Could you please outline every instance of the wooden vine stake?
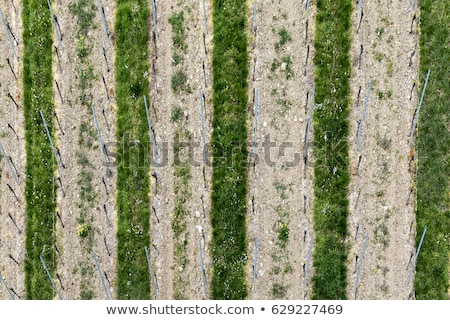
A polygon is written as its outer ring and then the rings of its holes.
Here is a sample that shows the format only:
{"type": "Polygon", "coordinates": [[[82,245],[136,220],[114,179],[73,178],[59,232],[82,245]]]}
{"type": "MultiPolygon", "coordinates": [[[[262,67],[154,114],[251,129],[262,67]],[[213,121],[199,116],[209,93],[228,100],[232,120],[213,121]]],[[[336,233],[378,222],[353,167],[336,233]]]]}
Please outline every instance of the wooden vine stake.
{"type": "Polygon", "coordinates": [[[156,13],[156,9],[155,0],[152,0],[152,12],[153,22],[154,32],[154,36],[155,46],[158,39],[157,22],[156,13]]]}
{"type": "Polygon", "coordinates": [[[357,30],[359,33],[359,29],[362,21],[363,13],[362,9],[363,5],[363,1],[362,0],[358,0],[357,3],[357,24],[358,22],[357,30]]]}
{"type": "Polygon", "coordinates": [[[206,147],[205,128],[205,120],[203,104],[203,93],[201,90],[199,94],[200,110],[201,120],[202,140],[202,146],[203,162],[206,167],[206,160],[207,162],[206,155],[206,147]]]}
{"type": "Polygon", "coordinates": [[[304,271],[303,289],[304,299],[306,299],[306,285],[308,274],[309,268],[312,252],[312,250],[314,242],[314,234],[311,235],[311,237],[308,252],[307,259],[304,271]]]}
{"type": "Polygon", "coordinates": [[[3,280],[3,276],[0,272],[0,280],[2,283],[2,284],[8,293],[10,297],[11,300],[15,300],[14,296],[11,292],[4,279],[3,280]]]}
{"type": "Polygon", "coordinates": [[[39,257],[44,268],[50,280],[53,287],[53,288],[57,294],[59,300],[64,300],[58,291],[58,290],[53,279],[52,278],[50,273],[41,255],[39,257]]]}
{"type": "MultiPolygon", "coordinates": [[[[102,1],[98,0],[98,6],[100,14],[102,21],[104,31],[108,46],[112,45],[111,44],[111,41],[110,41],[108,29],[106,20],[103,7],[101,2],[102,1]]],[[[106,55],[105,58],[106,60],[106,55]]]]}
{"type": "Polygon", "coordinates": [[[308,35],[309,19],[309,7],[310,1],[308,0],[306,0],[306,9],[305,26],[306,24],[305,31],[305,43],[306,43],[308,39],[308,35]]]}
{"type": "Polygon", "coordinates": [[[259,112],[259,93],[258,89],[255,89],[254,92],[255,96],[254,107],[254,118],[253,137],[253,154],[255,158],[255,162],[256,161],[256,157],[257,141],[256,143],[257,133],[258,120],[259,112]]]}
{"type": "Polygon", "coordinates": [[[104,291],[106,299],[109,300],[111,299],[108,293],[108,291],[105,284],[102,272],[101,271],[100,266],[97,260],[96,256],[94,252],[92,252],[92,255],[96,265],[99,275],[104,291]]]}
{"type": "Polygon", "coordinates": [[[61,34],[59,29],[55,18],[53,13],[51,5],[50,0],[47,0],[49,10],[51,15],[52,23],[56,33],[57,39],[59,43],[59,46],[61,51],[63,50],[62,43],[61,34]]]}
{"type": "Polygon", "coordinates": [[[203,294],[203,295],[205,299],[207,295],[206,282],[206,274],[203,262],[203,255],[202,251],[201,240],[199,240],[198,243],[199,249],[200,263],[202,280],[203,294]]]}
{"type": "Polygon", "coordinates": [[[413,272],[415,269],[416,262],[422,245],[427,229],[427,227],[425,227],[421,237],[421,239],[418,246],[416,254],[415,254],[413,262],[411,267],[406,281],[405,286],[408,285],[413,272]]]}
{"type": "Polygon", "coordinates": [[[253,293],[254,295],[256,291],[256,287],[257,269],[257,264],[258,246],[258,238],[255,238],[255,246],[253,264],[253,293]]]}
{"type": "Polygon", "coordinates": [[[1,143],[0,144],[0,150],[1,150],[3,155],[5,159],[8,164],[10,171],[14,178],[17,184],[19,184],[19,181],[15,171],[14,172],[13,167],[11,163],[10,159],[7,155],[1,143]]]}
{"type": "Polygon", "coordinates": [[[429,78],[431,70],[432,69],[428,69],[427,75],[424,86],[421,96],[418,108],[414,118],[413,123],[412,129],[410,135],[409,147],[411,148],[413,140],[413,138],[417,123],[419,117],[419,113],[422,105],[425,92],[429,78]]]}
{"type": "Polygon", "coordinates": [[[149,248],[145,247],[145,251],[148,264],[149,268],[149,270],[153,287],[153,291],[155,296],[156,301],[158,298],[158,290],[156,281],[154,273],[152,267],[150,259],[150,255],[149,254],[148,249],[149,248]]]}
{"type": "Polygon", "coordinates": [[[309,115],[306,128],[305,139],[305,146],[303,158],[304,158],[304,174],[306,178],[306,171],[308,160],[309,139],[309,134],[312,124],[312,118],[314,109],[315,97],[315,86],[313,86],[312,90],[312,94],[310,106],[309,115]]]}
{"type": "Polygon", "coordinates": [[[2,9],[0,7],[0,14],[3,25],[5,29],[5,32],[7,36],[11,49],[15,58],[18,59],[18,56],[15,50],[11,37],[12,33],[11,33],[3,13],[2,9]]]}
{"type": "Polygon", "coordinates": [[[61,162],[59,157],[55,149],[50,133],[46,122],[42,110],[40,110],[40,115],[44,124],[45,129],[52,149],[52,151],[57,162],[58,168],[60,174],[60,178],[63,178],[63,174],[61,162]]]}
{"type": "Polygon", "coordinates": [[[359,151],[359,145],[360,139],[362,132],[364,124],[365,116],[369,99],[372,85],[372,79],[369,84],[368,91],[365,101],[364,106],[363,112],[360,119],[358,126],[357,135],[355,145],[355,150],[358,151],[359,151]]]}
{"type": "Polygon", "coordinates": [[[354,295],[355,301],[357,297],[358,287],[359,278],[362,266],[364,259],[366,249],[369,237],[368,233],[367,232],[365,239],[362,251],[361,256],[360,262],[357,271],[356,278],[354,288],[354,295]]]}
{"type": "Polygon", "coordinates": [[[91,106],[93,114],[95,126],[96,126],[98,132],[98,136],[100,145],[104,159],[104,164],[106,168],[108,176],[110,173],[108,166],[108,159],[106,151],[106,148],[103,142],[100,129],[98,123],[94,106],[94,103],[92,102],[91,106]]]}
{"type": "Polygon", "coordinates": [[[145,95],[144,97],[144,104],[146,112],[147,120],[148,120],[148,124],[150,135],[152,147],[153,159],[153,161],[156,165],[157,161],[157,157],[156,146],[155,137],[151,123],[150,115],[149,114],[147,100],[145,95]]]}

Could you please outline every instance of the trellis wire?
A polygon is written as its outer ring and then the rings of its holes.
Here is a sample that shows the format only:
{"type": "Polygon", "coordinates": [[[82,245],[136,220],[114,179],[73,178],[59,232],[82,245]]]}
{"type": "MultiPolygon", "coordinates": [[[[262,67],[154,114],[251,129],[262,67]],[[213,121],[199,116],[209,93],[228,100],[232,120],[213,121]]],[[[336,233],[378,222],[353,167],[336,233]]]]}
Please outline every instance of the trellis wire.
{"type": "Polygon", "coordinates": [[[149,113],[148,108],[146,97],[145,95],[144,98],[144,102],[148,124],[150,135],[152,147],[153,159],[153,160],[155,164],[157,160],[156,145],[155,139],[149,113]]]}
{"type": "Polygon", "coordinates": [[[200,259],[200,263],[202,278],[202,284],[204,297],[205,299],[207,294],[206,285],[206,279],[205,270],[203,262],[203,256],[202,251],[201,240],[198,240],[199,250],[200,259]]]}
{"type": "Polygon", "coordinates": [[[355,301],[357,297],[358,285],[360,273],[364,259],[367,244],[369,237],[368,233],[367,232],[365,239],[361,255],[361,257],[357,272],[355,282],[354,289],[354,293],[355,301]]]}
{"type": "Polygon", "coordinates": [[[153,287],[154,295],[155,293],[155,298],[158,299],[158,291],[156,281],[151,264],[150,259],[150,258],[147,246],[146,245],[145,250],[146,256],[149,267],[149,270],[153,287]]]}
{"type": "Polygon", "coordinates": [[[202,133],[202,146],[203,160],[205,166],[206,164],[206,147],[205,128],[205,124],[203,106],[203,93],[201,90],[199,95],[200,101],[200,113],[201,117],[202,133]]]}
{"type": "Polygon", "coordinates": [[[306,170],[306,161],[308,156],[309,140],[309,133],[312,121],[313,111],[313,109],[315,101],[315,86],[313,86],[312,90],[312,94],[310,108],[309,115],[307,123],[305,138],[305,147],[304,151],[305,167],[305,172],[306,170]]]}
{"type": "Polygon", "coordinates": [[[13,168],[8,156],[7,155],[1,143],[0,144],[0,148],[3,154],[5,159],[8,164],[10,170],[17,184],[19,184],[18,178],[13,168]]]}
{"type": "Polygon", "coordinates": [[[58,167],[61,179],[63,177],[63,173],[60,160],[56,152],[51,136],[46,122],[43,114],[42,110],[40,110],[40,114],[49,140],[51,145],[52,151],[57,162],[58,167]]]}
{"type": "Polygon", "coordinates": [[[102,19],[103,28],[104,30],[105,36],[107,40],[108,45],[110,45],[111,44],[108,31],[107,25],[104,13],[104,10],[102,4],[100,0],[98,0],[98,6],[100,13],[100,15],[102,19]]]}
{"type": "Polygon", "coordinates": [[[309,268],[310,261],[311,259],[312,249],[314,241],[314,234],[311,235],[310,243],[308,251],[307,260],[304,272],[303,291],[305,298],[306,296],[305,291],[307,279],[307,276],[309,268]]]}
{"type": "Polygon", "coordinates": [[[408,285],[413,272],[415,268],[416,262],[421,248],[427,229],[427,227],[426,226],[422,234],[421,239],[418,246],[416,254],[415,254],[413,262],[408,275],[405,285],[408,285]]]}
{"type": "Polygon", "coordinates": [[[257,264],[258,246],[258,238],[255,238],[255,248],[254,253],[253,270],[253,292],[254,294],[256,290],[256,286],[257,268],[257,264]]]}
{"type": "Polygon", "coordinates": [[[355,150],[357,151],[359,150],[359,146],[360,138],[361,136],[364,123],[365,116],[370,95],[372,84],[372,79],[369,84],[368,91],[365,101],[364,106],[363,112],[358,126],[356,141],[355,146],[355,150]]]}
{"type": "Polygon", "coordinates": [[[3,285],[10,296],[11,300],[15,300],[14,296],[9,289],[6,283],[3,278],[2,274],[0,272],[0,279],[3,285]]]}
{"type": "Polygon", "coordinates": [[[206,36],[207,32],[207,26],[206,11],[206,7],[205,0],[202,0],[203,7],[204,29],[204,36],[206,36]]]}
{"type": "Polygon", "coordinates": [[[59,300],[63,300],[63,299],[59,293],[53,279],[52,278],[48,269],[41,255],[39,257],[44,268],[49,278],[54,289],[58,296],[59,300]]]}
{"type": "Polygon", "coordinates": [[[105,165],[106,169],[108,165],[108,161],[106,153],[104,144],[102,138],[100,129],[98,123],[94,106],[94,103],[92,102],[91,106],[93,114],[95,124],[98,132],[98,136],[101,150],[104,158],[105,165]]]}
{"type": "Polygon", "coordinates": [[[156,11],[155,0],[152,0],[152,13],[154,29],[155,39],[155,44],[158,40],[157,23],[156,15],[156,11]]]}
{"type": "Polygon", "coordinates": [[[417,123],[419,117],[419,113],[422,105],[425,92],[429,78],[429,77],[431,70],[432,69],[428,69],[427,76],[425,82],[424,87],[422,91],[421,97],[417,111],[414,118],[413,125],[410,135],[409,147],[410,146],[411,148],[414,133],[417,123]]]}
{"type": "Polygon", "coordinates": [[[92,255],[96,265],[99,275],[104,291],[106,299],[110,300],[110,297],[107,290],[104,280],[103,275],[101,271],[100,267],[95,254],[96,253],[92,252],[92,255]]]}
{"type": "Polygon", "coordinates": [[[13,44],[12,42],[10,30],[9,30],[5,17],[4,17],[2,9],[0,7],[0,14],[5,30],[5,32],[7,36],[9,43],[11,47],[11,49],[15,58],[17,59],[18,57],[13,44]]]}
{"type": "Polygon", "coordinates": [[[57,25],[51,6],[50,0],[47,0],[48,6],[51,16],[52,21],[57,37],[61,51],[63,48],[62,49],[61,35],[57,25]]]}
{"type": "Polygon", "coordinates": [[[255,158],[256,160],[256,142],[257,130],[259,111],[259,93],[258,89],[255,89],[255,96],[254,115],[254,122],[253,135],[254,133],[253,140],[253,155],[255,158]]]}

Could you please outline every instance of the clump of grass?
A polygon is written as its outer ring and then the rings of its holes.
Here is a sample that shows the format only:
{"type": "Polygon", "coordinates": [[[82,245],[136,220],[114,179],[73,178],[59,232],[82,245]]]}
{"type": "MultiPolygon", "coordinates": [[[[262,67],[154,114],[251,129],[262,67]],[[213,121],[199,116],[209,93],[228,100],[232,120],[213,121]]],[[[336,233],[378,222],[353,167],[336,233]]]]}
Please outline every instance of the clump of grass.
{"type": "Polygon", "coordinates": [[[432,69],[420,114],[416,145],[418,156],[416,183],[417,190],[416,213],[416,248],[420,240],[424,227],[428,228],[416,265],[414,288],[416,299],[449,299],[449,259],[450,245],[449,240],[450,220],[450,212],[449,208],[450,200],[449,186],[450,168],[450,131],[448,126],[450,117],[450,110],[447,105],[450,100],[450,82],[448,81],[450,72],[450,52],[447,47],[450,42],[450,34],[447,29],[450,24],[450,7],[448,2],[425,0],[419,2],[421,15],[420,20],[420,78],[423,85],[428,69],[432,69]]]}
{"type": "Polygon", "coordinates": [[[187,77],[184,71],[180,70],[179,70],[173,74],[171,80],[171,86],[172,90],[176,93],[180,93],[181,91],[190,92],[191,90],[187,83],[187,77]]]}
{"type": "Polygon", "coordinates": [[[285,55],[279,61],[276,57],[272,62],[270,70],[273,72],[279,69],[284,73],[286,80],[288,80],[292,78],[295,74],[293,70],[293,63],[292,59],[290,55],[285,55]]]}
{"type": "Polygon", "coordinates": [[[278,283],[274,283],[272,286],[271,291],[272,297],[275,299],[280,299],[286,296],[287,290],[286,286],[284,286],[278,283]]]}
{"type": "Polygon", "coordinates": [[[376,136],[376,142],[378,146],[379,146],[386,151],[389,150],[390,147],[392,142],[392,139],[387,137],[387,136],[380,137],[380,136],[378,133],[376,136]]]}
{"type": "Polygon", "coordinates": [[[171,78],[171,87],[174,92],[179,94],[183,91],[187,93],[191,93],[191,88],[187,84],[187,77],[183,69],[184,54],[187,48],[187,45],[185,41],[186,36],[184,22],[184,15],[183,10],[179,12],[175,12],[170,16],[168,20],[172,27],[172,55],[173,65],[177,67],[171,78]]]}
{"type": "Polygon", "coordinates": [[[174,13],[170,16],[168,20],[172,27],[172,37],[173,47],[177,50],[182,51],[183,53],[187,50],[187,45],[185,41],[186,36],[185,32],[184,19],[184,15],[183,11],[181,11],[177,13],[174,13]]]}
{"type": "Polygon", "coordinates": [[[176,106],[172,108],[171,115],[171,122],[174,123],[178,123],[181,119],[183,114],[182,111],[181,107],[177,106],[176,106]]]}
{"type": "Polygon", "coordinates": [[[316,103],[323,105],[314,114],[314,129],[315,133],[314,152],[315,158],[314,173],[315,177],[314,186],[315,199],[314,204],[314,222],[316,238],[314,253],[314,270],[312,299],[345,299],[347,283],[347,255],[348,249],[345,243],[347,232],[349,164],[348,156],[349,108],[349,91],[350,64],[349,53],[352,4],[350,0],[336,1],[317,0],[317,6],[315,48],[316,54],[315,59],[316,103]]]}
{"type": "Polygon", "coordinates": [[[285,27],[283,27],[279,29],[277,33],[279,37],[279,39],[277,43],[275,44],[275,48],[277,51],[282,47],[286,45],[287,43],[292,41],[292,37],[291,35],[285,27]]]}
{"type": "Polygon", "coordinates": [[[85,91],[91,86],[91,81],[94,77],[92,65],[88,65],[87,59],[92,50],[92,45],[89,36],[89,31],[96,27],[94,23],[94,19],[96,11],[96,7],[93,0],[78,0],[69,4],[69,9],[71,13],[77,20],[77,35],[75,44],[76,50],[76,54],[78,58],[78,67],[79,87],[81,91],[79,98],[82,105],[89,105],[88,96],[85,91]]]}
{"type": "Polygon", "coordinates": [[[292,267],[289,258],[289,254],[287,249],[290,235],[289,220],[289,208],[285,202],[288,198],[287,191],[291,190],[289,184],[286,184],[282,181],[277,181],[273,183],[273,185],[279,197],[280,203],[273,207],[277,217],[275,224],[274,222],[273,230],[277,237],[274,239],[275,247],[274,247],[271,255],[272,259],[271,280],[273,284],[271,291],[271,295],[274,297],[281,298],[285,296],[286,292],[286,287],[283,285],[284,281],[284,274],[292,272],[292,267]],[[273,290],[273,288],[277,288],[280,285],[285,290],[273,290]]]}
{"type": "Polygon", "coordinates": [[[281,248],[285,248],[287,245],[289,238],[289,228],[288,224],[283,222],[279,222],[278,236],[279,244],[281,248]]]}

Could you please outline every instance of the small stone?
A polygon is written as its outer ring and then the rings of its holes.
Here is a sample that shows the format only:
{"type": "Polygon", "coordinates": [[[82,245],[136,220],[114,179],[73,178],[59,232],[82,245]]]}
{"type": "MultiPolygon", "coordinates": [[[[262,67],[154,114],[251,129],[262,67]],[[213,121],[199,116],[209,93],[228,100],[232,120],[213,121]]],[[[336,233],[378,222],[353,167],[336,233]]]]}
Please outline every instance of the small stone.
{"type": "Polygon", "coordinates": [[[200,212],[199,211],[195,211],[195,215],[198,219],[200,216],[200,212]]]}
{"type": "Polygon", "coordinates": [[[282,71],[285,71],[287,66],[288,65],[284,62],[283,62],[280,67],[281,72],[282,71]]]}
{"type": "Polygon", "coordinates": [[[201,225],[197,225],[196,228],[197,231],[201,234],[203,234],[203,227],[201,225]]]}
{"type": "Polygon", "coordinates": [[[263,127],[267,127],[267,122],[265,120],[263,123],[263,127]]]}

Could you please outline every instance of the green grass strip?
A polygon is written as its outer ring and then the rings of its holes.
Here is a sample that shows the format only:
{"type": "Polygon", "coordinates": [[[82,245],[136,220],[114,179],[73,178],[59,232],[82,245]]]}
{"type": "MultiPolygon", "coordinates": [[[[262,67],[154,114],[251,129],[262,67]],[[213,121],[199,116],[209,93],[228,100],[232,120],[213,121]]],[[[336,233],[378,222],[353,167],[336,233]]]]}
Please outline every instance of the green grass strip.
{"type": "Polygon", "coordinates": [[[117,236],[118,246],[118,272],[117,295],[118,299],[150,299],[150,288],[149,271],[144,248],[150,244],[149,227],[149,135],[143,97],[148,95],[148,72],[149,68],[148,57],[148,20],[149,10],[147,0],[117,0],[117,7],[115,28],[116,32],[116,59],[117,115],[117,140],[118,144],[117,155],[117,202],[118,224],[117,236]]]}
{"type": "Polygon", "coordinates": [[[349,126],[348,120],[350,92],[349,88],[350,66],[349,50],[350,46],[350,22],[352,7],[350,0],[317,0],[317,9],[315,43],[315,100],[318,107],[314,114],[314,152],[316,160],[314,170],[315,177],[314,186],[315,199],[314,204],[314,222],[316,243],[314,253],[314,272],[312,299],[345,299],[347,282],[346,276],[347,248],[345,241],[347,234],[348,201],[347,197],[349,180],[348,138],[349,126]]]}
{"type": "Polygon", "coordinates": [[[25,126],[26,152],[27,161],[26,166],[26,182],[25,191],[27,216],[26,221],[26,248],[25,271],[25,286],[27,299],[53,299],[54,295],[50,280],[40,262],[39,255],[42,256],[51,274],[55,273],[56,263],[54,254],[55,232],[56,185],[55,174],[56,165],[39,111],[42,108],[51,134],[53,137],[53,117],[54,109],[52,91],[52,29],[51,19],[46,0],[33,1],[29,0],[22,0],[23,9],[22,16],[24,29],[23,34],[24,47],[23,64],[23,95],[25,126]]]}
{"type": "Polygon", "coordinates": [[[247,50],[246,23],[247,3],[243,0],[215,0],[213,4],[213,108],[213,134],[212,138],[213,156],[212,198],[211,221],[213,230],[212,241],[213,274],[211,286],[213,299],[243,299],[247,296],[245,268],[247,258],[246,227],[247,159],[246,143],[247,139],[247,82],[248,68],[247,63],[248,57],[247,50]]]}
{"type": "Polygon", "coordinates": [[[418,170],[416,179],[417,193],[416,218],[417,224],[417,246],[425,226],[428,229],[417,260],[414,286],[417,299],[449,299],[448,293],[449,281],[448,273],[450,244],[450,186],[449,182],[450,172],[450,80],[450,48],[450,1],[420,0],[420,80],[423,87],[427,71],[431,69],[430,77],[419,117],[418,131],[416,141],[416,148],[418,156],[418,170]]]}

